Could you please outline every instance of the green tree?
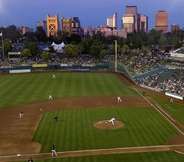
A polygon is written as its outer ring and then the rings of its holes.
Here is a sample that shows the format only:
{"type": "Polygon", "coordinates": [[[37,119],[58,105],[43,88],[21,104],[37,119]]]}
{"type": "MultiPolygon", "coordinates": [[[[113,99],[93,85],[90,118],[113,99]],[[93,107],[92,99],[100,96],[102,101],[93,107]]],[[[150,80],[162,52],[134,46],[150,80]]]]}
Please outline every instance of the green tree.
{"type": "Polygon", "coordinates": [[[42,58],[44,61],[48,61],[51,57],[50,53],[46,51],[42,51],[42,58]]]}
{"type": "Polygon", "coordinates": [[[105,49],[101,50],[101,54],[104,55],[109,55],[111,53],[109,52],[111,51],[105,49]]]}
{"type": "Polygon", "coordinates": [[[79,51],[78,50],[77,46],[72,44],[69,44],[65,46],[64,55],[69,56],[67,57],[72,57],[77,56],[79,51]]]}
{"type": "Polygon", "coordinates": [[[3,40],[4,49],[4,53],[6,57],[9,51],[10,52],[12,49],[11,41],[7,38],[3,40]]]}
{"type": "Polygon", "coordinates": [[[180,48],[182,44],[180,43],[179,38],[175,36],[172,41],[172,45],[174,49],[180,48]]]}
{"type": "Polygon", "coordinates": [[[165,36],[163,35],[161,35],[161,36],[158,42],[159,42],[159,46],[162,47],[166,45],[167,45],[167,40],[165,36]]]}
{"type": "Polygon", "coordinates": [[[42,26],[38,26],[36,29],[35,33],[36,39],[40,42],[47,42],[48,40],[47,36],[45,32],[46,31],[44,31],[42,26]]]}
{"type": "Polygon", "coordinates": [[[148,53],[148,47],[142,46],[142,53],[143,55],[147,55],[148,53]]]}
{"type": "Polygon", "coordinates": [[[126,45],[125,44],[122,48],[122,53],[124,54],[128,54],[130,52],[130,48],[126,45]]]}
{"type": "Polygon", "coordinates": [[[139,50],[134,50],[130,53],[133,55],[139,55],[140,54],[139,50]]]}
{"type": "Polygon", "coordinates": [[[72,43],[72,41],[76,42],[76,44],[79,44],[81,42],[81,38],[80,35],[74,33],[72,34],[71,34],[70,38],[72,43]]]}
{"type": "Polygon", "coordinates": [[[32,56],[34,56],[38,54],[40,52],[37,44],[35,43],[31,43],[29,46],[29,48],[32,54],[32,56]]]}
{"type": "Polygon", "coordinates": [[[96,42],[94,42],[91,47],[90,50],[90,54],[95,57],[98,57],[100,55],[101,49],[100,45],[96,42]]]}
{"type": "Polygon", "coordinates": [[[21,53],[21,56],[27,58],[31,56],[32,56],[30,49],[23,49],[21,53]]]}

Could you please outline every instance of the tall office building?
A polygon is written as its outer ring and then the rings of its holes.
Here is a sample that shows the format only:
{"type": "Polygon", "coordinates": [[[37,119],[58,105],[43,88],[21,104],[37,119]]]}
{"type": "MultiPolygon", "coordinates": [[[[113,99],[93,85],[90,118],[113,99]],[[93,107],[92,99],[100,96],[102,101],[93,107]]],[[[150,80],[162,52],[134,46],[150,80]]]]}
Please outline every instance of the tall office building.
{"type": "Polygon", "coordinates": [[[126,6],[126,14],[130,14],[134,15],[134,30],[137,31],[138,31],[137,28],[138,24],[137,26],[137,6],[126,6]]]}
{"type": "Polygon", "coordinates": [[[164,33],[168,32],[168,15],[166,11],[162,10],[161,10],[156,13],[155,26],[155,30],[163,31],[161,32],[164,33]]]}
{"type": "Polygon", "coordinates": [[[137,13],[137,6],[126,6],[126,14],[123,16],[122,21],[122,28],[126,28],[128,33],[130,33],[137,32],[141,30],[144,31],[148,31],[148,17],[142,14],[137,13]]]}
{"type": "Polygon", "coordinates": [[[175,32],[179,30],[179,28],[180,30],[179,25],[175,24],[172,24],[171,27],[171,32],[175,32]]]}
{"type": "Polygon", "coordinates": [[[37,22],[37,27],[41,26],[47,35],[47,21],[43,20],[41,20],[37,22]]]}
{"type": "Polygon", "coordinates": [[[62,24],[62,32],[64,32],[68,34],[68,36],[70,36],[72,32],[72,18],[70,17],[67,19],[66,20],[63,16],[61,20],[62,24]]]}
{"type": "Polygon", "coordinates": [[[140,14],[138,14],[139,16],[139,18],[138,23],[139,21],[138,26],[138,31],[141,31],[139,30],[144,31],[148,31],[148,17],[144,15],[140,14]]]}
{"type": "Polygon", "coordinates": [[[74,33],[78,35],[80,35],[81,39],[82,38],[84,33],[83,34],[83,30],[80,25],[80,21],[78,17],[73,17],[72,24],[72,33],[74,33]]]}
{"type": "Polygon", "coordinates": [[[50,16],[48,13],[46,17],[47,23],[47,36],[54,35],[52,36],[57,36],[57,34],[59,30],[59,20],[58,15],[57,13],[54,17],[50,17],[50,16]]]}
{"type": "Polygon", "coordinates": [[[135,30],[135,18],[134,14],[125,14],[122,19],[122,29],[126,29],[127,33],[133,33],[135,30]]]}
{"type": "Polygon", "coordinates": [[[117,14],[115,11],[114,15],[107,18],[107,26],[114,29],[117,29],[117,14]]]}

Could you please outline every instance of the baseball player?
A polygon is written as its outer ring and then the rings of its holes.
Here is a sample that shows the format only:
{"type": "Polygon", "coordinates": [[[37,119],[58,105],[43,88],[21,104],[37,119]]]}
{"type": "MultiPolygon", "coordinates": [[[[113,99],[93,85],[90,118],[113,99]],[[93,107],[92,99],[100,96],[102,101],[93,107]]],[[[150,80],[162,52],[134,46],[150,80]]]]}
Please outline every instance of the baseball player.
{"type": "Polygon", "coordinates": [[[52,96],[53,95],[49,95],[48,99],[51,100],[53,99],[52,96]]]}
{"type": "Polygon", "coordinates": [[[117,99],[118,102],[122,102],[121,97],[118,96],[117,99]]]}
{"type": "Polygon", "coordinates": [[[55,123],[56,122],[58,122],[58,117],[56,115],[54,118],[55,123]]]}
{"type": "Polygon", "coordinates": [[[32,157],[29,157],[31,158],[27,161],[29,162],[33,162],[32,157]]]}
{"type": "Polygon", "coordinates": [[[170,98],[170,103],[173,103],[173,98],[170,98]]]}
{"type": "Polygon", "coordinates": [[[19,118],[22,118],[23,116],[23,112],[20,112],[19,114],[19,118]]]}
{"type": "Polygon", "coordinates": [[[55,150],[55,145],[52,145],[51,148],[52,157],[53,155],[57,156],[56,149],[55,150]]]}
{"type": "Polygon", "coordinates": [[[56,78],[55,74],[53,74],[52,79],[56,78]]]}
{"type": "Polygon", "coordinates": [[[108,122],[113,124],[111,125],[114,125],[115,118],[110,119],[108,122]]]}

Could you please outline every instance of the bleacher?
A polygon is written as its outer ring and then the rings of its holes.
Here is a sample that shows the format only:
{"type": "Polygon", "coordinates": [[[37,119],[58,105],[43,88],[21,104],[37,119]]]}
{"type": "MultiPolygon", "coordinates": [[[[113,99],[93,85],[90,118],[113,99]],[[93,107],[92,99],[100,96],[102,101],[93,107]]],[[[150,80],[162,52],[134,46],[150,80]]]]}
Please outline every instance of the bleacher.
{"type": "Polygon", "coordinates": [[[158,68],[142,73],[134,76],[132,78],[134,81],[143,79],[144,78],[152,76],[158,76],[163,73],[164,73],[170,70],[170,68],[163,66],[158,68]]]}

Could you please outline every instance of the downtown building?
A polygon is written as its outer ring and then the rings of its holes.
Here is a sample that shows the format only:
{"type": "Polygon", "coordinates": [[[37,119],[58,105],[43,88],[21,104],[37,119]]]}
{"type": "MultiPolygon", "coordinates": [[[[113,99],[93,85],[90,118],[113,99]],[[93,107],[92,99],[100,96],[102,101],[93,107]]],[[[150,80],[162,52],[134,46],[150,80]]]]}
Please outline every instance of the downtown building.
{"type": "Polygon", "coordinates": [[[124,27],[127,31],[127,33],[132,33],[140,31],[144,31],[147,32],[148,30],[148,17],[142,14],[137,13],[137,6],[126,6],[126,13],[122,18],[122,30],[124,27]]]}
{"type": "Polygon", "coordinates": [[[166,11],[162,10],[161,10],[156,13],[155,22],[155,30],[162,31],[162,33],[167,33],[168,31],[168,15],[166,11]]]}
{"type": "Polygon", "coordinates": [[[57,13],[56,15],[52,17],[48,14],[46,16],[46,22],[47,26],[46,29],[48,38],[50,35],[55,36],[57,36],[59,31],[61,31],[65,33],[69,36],[73,33],[80,35],[82,38],[83,34],[83,30],[80,25],[80,21],[78,17],[74,17],[72,21],[72,17],[70,17],[67,19],[66,20],[63,16],[61,19],[61,21],[60,20],[59,22],[59,17],[57,13]],[[61,25],[60,25],[60,21],[61,23],[61,25]],[[60,29],[60,26],[62,27],[60,29]]]}

